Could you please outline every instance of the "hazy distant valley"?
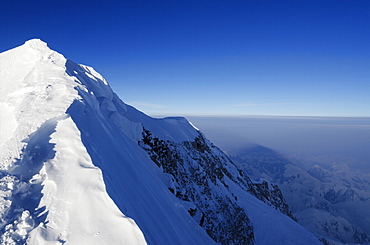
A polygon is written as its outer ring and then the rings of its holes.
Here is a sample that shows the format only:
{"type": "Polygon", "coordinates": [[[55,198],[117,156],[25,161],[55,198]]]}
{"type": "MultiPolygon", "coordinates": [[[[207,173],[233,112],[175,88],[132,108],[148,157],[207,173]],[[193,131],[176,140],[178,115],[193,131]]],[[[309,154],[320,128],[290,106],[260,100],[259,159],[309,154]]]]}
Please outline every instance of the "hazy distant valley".
{"type": "Polygon", "coordinates": [[[275,118],[271,117],[263,118],[213,118],[212,122],[207,118],[199,118],[193,117],[192,121],[201,127],[208,137],[220,144],[222,148],[234,163],[239,167],[253,180],[266,180],[279,186],[296,219],[301,224],[319,238],[332,244],[338,244],[357,243],[362,244],[370,242],[370,177],[368,155],[364,148],[369,147],[369,119],[332,119],[319,118],[315,119],[295,118],[275,118]],[[266,141],[269,136],[271,146],[281,150],[276,150],[257,144],[253,144],[248,138],[248,134],[253,140],[266,141]],[[315,133],[315,128],[323,123],[326,123],[325,130],[320,129],[315,133]],[[347,125],[340,126],[344,121],[347,125]],[[312,145],[308,142],[301,141],[312,141],[312,145]],[[266,132],[271,133],[268,137],[266,132]],[[308,120],[311,124],[306,124],[308,120]],[[280,140],[281,144],[276,144],[280,140]],[[361,155],[357,154],[361,150],[361,155]],[[224,123],[228,120],[228,124],[224,123]]]}

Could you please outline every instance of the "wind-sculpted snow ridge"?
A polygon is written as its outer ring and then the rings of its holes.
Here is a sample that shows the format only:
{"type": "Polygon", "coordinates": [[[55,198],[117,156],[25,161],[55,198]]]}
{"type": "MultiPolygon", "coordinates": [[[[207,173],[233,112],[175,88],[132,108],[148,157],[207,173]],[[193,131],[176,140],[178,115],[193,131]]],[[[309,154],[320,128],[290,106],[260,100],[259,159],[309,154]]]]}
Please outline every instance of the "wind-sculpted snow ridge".
{"type": "Polygon", "coordinates": [[[115,244],[123,242],[130,244],[145,244],[144,236],[132,219],[124,216],[106,192],[101,170],[95,166],[81,141],[81,135],[71,117],[66,112],[73,102],[81,99],[76,88],[84,86],[67,74],[65,65],[67,61],[63,56],[49,49],[45,43],[39,40],[29,40],[22,46],[2,53],[0,57],[1,71],[1,131],[0,153],[1,165],[0,196],[1,208],[0,213],[1,221],[0,244],[102,244],[106,243],[115,244]]]}
{"type": "Polygon", "coordinates": [[[19,47],[0,54],[1,73],[0,102],[1,122],[0,160],[0,244],[210,244],[319,244],[318,240],[289,217],[290,211],[278,189],[266,183],[252,183],[227,157],[184,118],[171,118],[157,119],[151,118],[121,101],[101,75],[92,68],[74,63],[48,48],[42,40],[34,39],[19,47]]]}

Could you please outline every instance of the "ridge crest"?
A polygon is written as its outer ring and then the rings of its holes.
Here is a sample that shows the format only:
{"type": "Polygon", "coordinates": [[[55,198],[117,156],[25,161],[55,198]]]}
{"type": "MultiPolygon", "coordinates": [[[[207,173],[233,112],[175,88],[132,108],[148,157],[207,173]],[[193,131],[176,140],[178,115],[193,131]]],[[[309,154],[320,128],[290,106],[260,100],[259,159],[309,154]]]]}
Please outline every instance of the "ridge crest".
{"type": "Polygon", "coordinates": [[[30,39],[23,44],[35,50],[44,51],[49,51],[50,49],[47,44],[47,43],[38,38],[33,38],[35,39],[30,39]]]}

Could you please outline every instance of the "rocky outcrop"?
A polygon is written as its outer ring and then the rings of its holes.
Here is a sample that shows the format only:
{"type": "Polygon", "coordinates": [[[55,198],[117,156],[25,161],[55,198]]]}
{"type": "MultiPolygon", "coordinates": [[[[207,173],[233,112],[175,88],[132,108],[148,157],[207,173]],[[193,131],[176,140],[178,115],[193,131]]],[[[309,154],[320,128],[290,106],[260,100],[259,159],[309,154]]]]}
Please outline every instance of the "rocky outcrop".
{"type": "Polygon", "coordinates": [[[213,240],[222,244],[254,244],[254,238],[253,226],[243,208],[239,206],[237,202],[238,198],[237,194],[232,192],[229,187],[231,182],[239,186],[244,190],[250,193],[262,201],[293,218],[288,205],[286,203],[280,190],[276,185],[272,185],[265,181],[258,183],[254,183],[240,170],[235,165],[222,151],[207,140],[201,132],[193,141],[186,141],[181,143],[177,143],[167,140],[160,139],[147,129],[143,128],[142,139],[138,143],[145,150],[152,160],[164,173],[168,174],[169,180],[167,184],[169,191],[184,202],[189,208],[188,212],[206,231],[213,240]]]}

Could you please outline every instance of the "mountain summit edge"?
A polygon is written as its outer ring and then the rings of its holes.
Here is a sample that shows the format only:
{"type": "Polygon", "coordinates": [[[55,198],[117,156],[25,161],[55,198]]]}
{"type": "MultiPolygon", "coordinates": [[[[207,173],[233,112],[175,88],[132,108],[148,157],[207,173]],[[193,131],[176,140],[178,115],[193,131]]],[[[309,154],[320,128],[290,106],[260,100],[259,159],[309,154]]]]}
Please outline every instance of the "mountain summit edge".
{"type": "Polygon", "coordinates": [[[91,67],[75,63],[49,48],[46,43],[38,39],[32,39],[17,47],[0,54],[0,116],[0,240],[1,244],[211,244],[321,244],[314,236],[293,220],[290,210],[278,187],[265,182],[254,183],[218,148],[209,141],[203,134],[184,118],[178,117],[158,119],[152,118],[126,104],[114,93],[105,79],[91,67]]]}

